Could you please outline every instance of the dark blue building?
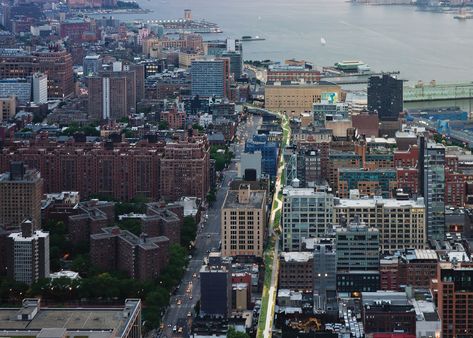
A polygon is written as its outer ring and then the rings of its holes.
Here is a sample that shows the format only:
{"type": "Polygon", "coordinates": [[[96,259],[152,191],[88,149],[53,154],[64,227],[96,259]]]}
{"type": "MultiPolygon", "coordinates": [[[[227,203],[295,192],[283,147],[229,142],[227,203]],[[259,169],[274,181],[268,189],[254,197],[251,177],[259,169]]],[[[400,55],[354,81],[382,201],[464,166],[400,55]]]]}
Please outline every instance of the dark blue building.
{"type": "Polygon", "coordinates": [[[268,136],[264,134],[254,135],[252,140],[247,140],[245,144],[245,153],[253,153],[256,151],[260,151],[262,155],[262,161],[261,165],[262,173],[268,175],[273,178],[276,176],[277,172],[278,146],[278,142],[272,142],[268,141],[268,136]]]}

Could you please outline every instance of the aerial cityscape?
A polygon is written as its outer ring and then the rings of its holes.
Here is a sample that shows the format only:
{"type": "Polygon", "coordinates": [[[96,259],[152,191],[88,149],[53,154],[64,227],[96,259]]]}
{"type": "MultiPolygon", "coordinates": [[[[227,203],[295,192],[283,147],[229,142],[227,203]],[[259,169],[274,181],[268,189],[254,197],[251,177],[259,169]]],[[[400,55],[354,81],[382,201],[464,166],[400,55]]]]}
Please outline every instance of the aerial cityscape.
{"type": "Polygon", "coordinates": [[[473,338],[473,0],[273,0],[224,2],[216,0],[1,0],[0,13],[0,337],[33,338],[216,338],[473,338]]]}

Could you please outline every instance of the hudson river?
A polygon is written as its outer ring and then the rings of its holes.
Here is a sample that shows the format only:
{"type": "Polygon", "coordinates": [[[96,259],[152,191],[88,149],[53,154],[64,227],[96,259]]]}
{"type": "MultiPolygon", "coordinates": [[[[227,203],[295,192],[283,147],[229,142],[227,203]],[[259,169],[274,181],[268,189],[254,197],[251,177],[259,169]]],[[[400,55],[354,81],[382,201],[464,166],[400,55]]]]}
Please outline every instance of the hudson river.
{"type": "Polygon", "coordinates": [[[245,60],[266,59],[281,61],[288,58],[306,59],[317,65],[332,65],[338,61],[350,59],[361,60],[368,64],[373,70],[382,71],[400,70],[402,78],[407,79],[414,83],[418,80],[429,81],[434,79],[440,82],[473,82],[473,20],[458,21],[450,14],[433,13],[417,11],[415,7],[401,6],[372,6],[356,5],[340,0],[159,0],[138,0],[140,5],[154,11],[147,14],[115,15],[121,19],[170,19],[182,17],[184,8],[192,8],[194,20],[202,18],[218,24],[224,31],[218,38],[232,37],[237,38],[246,35],[265,37],[265,41],[244,42],[244,56],[245,60]],[[320,41],[323,36],[327,43],[323,46],[320,41]]]}

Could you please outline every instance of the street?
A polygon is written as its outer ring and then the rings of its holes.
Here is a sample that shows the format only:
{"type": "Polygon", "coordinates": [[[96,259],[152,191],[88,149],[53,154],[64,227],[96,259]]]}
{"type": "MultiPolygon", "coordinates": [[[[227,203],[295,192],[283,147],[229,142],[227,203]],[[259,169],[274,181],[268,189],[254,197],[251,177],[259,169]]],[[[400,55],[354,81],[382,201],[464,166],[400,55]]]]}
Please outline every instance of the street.
{"type": "Polygon", "coordinates": [[[204,258],[208,255],[208,250],[218,250],[220,239],[220,211],[231,181],[237,177],[241,151],[242,153],[244,149],[244,141],[252,136],[257,130],[261,123],[261,117],[249,115],[247,120],[240,123],[237,132],[238,140],[236,144],[230,148],[236,156],[227,169],[223,173],[221,186],[217,188],[216,201],[208,208],[207,213],[208,217],[205,222],[205,211],[202,212],[201,222],[198,226],[198,230],[195,249],[191,260],[175,295],[170,298],[170,305],[163,317],[163,321],[164,327],[161,334],[156,335],[159,337],[183,337],[179,332],[179,327],[176,325],[179,319],[190,322],[194,315],[193,310],[195,305],[200,298],[200,285],[199,272],[203,263],[204,258]]]}

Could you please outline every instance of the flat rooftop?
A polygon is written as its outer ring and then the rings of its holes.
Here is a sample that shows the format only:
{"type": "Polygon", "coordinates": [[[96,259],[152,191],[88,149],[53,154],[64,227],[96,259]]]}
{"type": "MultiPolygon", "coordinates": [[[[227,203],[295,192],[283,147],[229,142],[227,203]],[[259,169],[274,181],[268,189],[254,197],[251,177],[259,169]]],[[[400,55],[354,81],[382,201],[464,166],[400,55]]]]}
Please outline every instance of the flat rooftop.
{"type": "Polygon", "coordinates": [[[229,190],[225,199],[222,209],[259,209],[263,208],[263,205],[265,201],[265,195],[266,195],[265,191],[260,190],[256,191],[250,191],[249,199],[249,203],[239,203],[239,190],[229,190]]]}
{"type": "Polygon", "coordinates": [[[334,208],[354,208],[358,207],[373,208],[377,205],[383,204],[385,208],[418,207],[425,207],[423,199],[411,200],[404,200],[388,199],[382,198],[376,197],[378,198],[346,199],[335,199],[334,208]]]}
{"type": "Polygon", "coordinates": [[[99,338],[100,337],[110,337],[110,333],[115,332],[119,338],[132,318],[133,314],[140,305],[139,300],[130,299],[126,301],[125,306],[112,308],[39,308],[36,314],[31,318],[23,320],[18,320],[18,315],[32,314],[35,307],[9,308],[0,308],[0,336],[24,335],[26,331],[31,332],[32,337],[37,336],[42,329],[64,329],[68,331],[68,336],[75,336],[73,331],[77,331],[78,336],[99,338]]]}

